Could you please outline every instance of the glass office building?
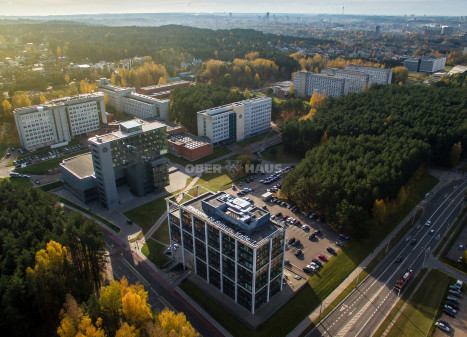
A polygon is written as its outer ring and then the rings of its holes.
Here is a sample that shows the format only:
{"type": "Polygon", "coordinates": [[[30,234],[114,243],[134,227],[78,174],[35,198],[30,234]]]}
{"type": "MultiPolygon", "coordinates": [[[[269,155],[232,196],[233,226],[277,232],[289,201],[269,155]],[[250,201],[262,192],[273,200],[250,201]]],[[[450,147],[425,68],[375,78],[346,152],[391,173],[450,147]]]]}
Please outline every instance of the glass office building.
{"type": "Polygon", "coordinates": [[[183,201],[179,203],[175,201],[178,195],[167,199],[168,214],[171,243],[180,245],[182,249],[176,254],[176,258],[180,259],[185,268],[190,268],[208,283],[249,311],[253,314],[274,296],[282,290],[282,278],[283,272],[286,229],[284,225],[271,220],[269,212],[255,206],[251,203],[223,192],[216,193],[208,191],[200,196],[199,187],[196,187],[182,195],[184,200],[190,195],[196,195],[187,201],[183,201]]]}

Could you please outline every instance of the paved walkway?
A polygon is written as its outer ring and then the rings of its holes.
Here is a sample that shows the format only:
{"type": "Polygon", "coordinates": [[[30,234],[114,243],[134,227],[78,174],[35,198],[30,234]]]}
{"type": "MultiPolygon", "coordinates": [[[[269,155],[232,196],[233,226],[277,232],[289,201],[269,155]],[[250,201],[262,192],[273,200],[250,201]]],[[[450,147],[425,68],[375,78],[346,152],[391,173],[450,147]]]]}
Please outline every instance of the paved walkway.
{"type": "MultiPolygon", "coordinates": [[[[321,301],[324,302],[332,303],[350,284],[355,283],[356,278],[367,265],[384,249],[388,243],[402,228],[405,224],[413,218],[416,212],[420,207],[424,207],[424,200],[422,200],[391,232],[360,264],[329,296],[321,301]]],[[[290,337],[294,337],[298,336],[315,320],[319,318],[320,307],[318,306],[286,336],[290,337]]],[[[437,191],[449,183],[451,179],[459,178],[461,175],[445,170],[433,170],[429,173],[439,178],[439,183],[434,187],[432,191],[437,191]]]]}

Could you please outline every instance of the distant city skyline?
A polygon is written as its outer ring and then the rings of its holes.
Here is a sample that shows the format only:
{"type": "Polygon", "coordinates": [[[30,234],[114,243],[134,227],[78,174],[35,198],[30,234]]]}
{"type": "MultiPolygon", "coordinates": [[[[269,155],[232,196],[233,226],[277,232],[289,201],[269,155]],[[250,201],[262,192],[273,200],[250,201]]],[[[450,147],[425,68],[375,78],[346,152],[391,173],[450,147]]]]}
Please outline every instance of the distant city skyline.
{"type": "Polygon", "coordinates": [[[261,0],[254,2],[243,0],[232,1],[221,0],[142,0],[131,2],[120,0],[102,0],[98,2],[91,0],[0,0],[0,16],[40,16],[55,15],[137,13],[218,13],[263,13],[270,12],[272,16],[274,13],[309,14],[342,14],[355,15],[359,14],[366,15],[407,15],[454,16],[467,15],[467,0],[341,0],[315,1],[292,0],[286,1],[273,0],[265,1],[261,0]]]}

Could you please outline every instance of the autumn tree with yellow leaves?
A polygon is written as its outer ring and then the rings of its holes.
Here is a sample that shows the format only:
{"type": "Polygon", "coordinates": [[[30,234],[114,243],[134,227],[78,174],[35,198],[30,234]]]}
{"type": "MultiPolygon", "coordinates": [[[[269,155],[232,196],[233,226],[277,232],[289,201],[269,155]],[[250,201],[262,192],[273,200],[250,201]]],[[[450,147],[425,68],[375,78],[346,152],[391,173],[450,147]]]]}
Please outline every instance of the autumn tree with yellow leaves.
{"type": "Polygon", "coordinates": [[[56,333],[61,337],[113,337],[175,337],[179,336],[190,337],[200,336],[187,320],[183,313],[176,313],[166,309],[158,313],[153,313],[147,300],[148,296],[142,284],[129,284],[125,276],[119,281],[111,281],[109,285],[100,288],[99,295],[99,305],[100,311],[93,321],[90,314],[86,311],[85,306],[78,306],[77,302],[71,295],[67,295],[60,316],[61,320],[56,333]]]}

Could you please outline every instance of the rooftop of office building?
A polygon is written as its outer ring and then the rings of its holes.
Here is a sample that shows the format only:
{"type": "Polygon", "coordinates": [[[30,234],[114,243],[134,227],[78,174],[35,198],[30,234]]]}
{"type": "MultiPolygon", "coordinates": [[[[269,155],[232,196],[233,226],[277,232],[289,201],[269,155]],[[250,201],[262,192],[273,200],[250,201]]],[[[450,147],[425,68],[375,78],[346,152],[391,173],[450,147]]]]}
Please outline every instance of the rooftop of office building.
{"type": "Polygon", "coordinates": [[[54,106],[69,105],[81,103],[93,98],[99,99],[103,99],[104,94],[100,92],[95,92],[97,93],[83,94],[55,99],[42,104],[26,107],[16,108],[13,113],[25,113],[38,112],[46,110],[54,106]]]}
{"type": "Polygon", "coordinates": [[[169,136],[169,142],[173,142],[177,145],[182,145],[190,149],[195,149],[206,145],[210,143],[205,140],[201,138],[185,132],[181,132],[183,133],[180,133],[169,136]]]}
{"type": "MultiPolygon", "coordinates": [[[[269,219],[269,212],[255,206],[247,200],[233,196],[225,192],[217,192],[207,191],[207,192],[186,202],[182,202],[180,206],[196,216],[208,222],[213,226],[233,237],[249,247],[254,248],[261,246],[271,237],[273,237],[284,231],[285,226],[269,219]],[[259,219],[266,216],[267,221],[255,228],[252,232],[248,233],[232,221],[227,220],[231,218],[247,223],[253,219],[259,219]],[[203,202],[207,203],[211,206],[215,208],[222,206],[225,217],[207,215],[203,209],[203,202]]],[[[177,199],[175,195],[171,201],[177,199]]]]}
{"type": "Polygon", "coordinates": [[[142,133],[150,131],[161,128],[166,128],[166,125],[162,123],[157,121],[148,122],[134,119],[132,120],[120,123],[120,130],[107,134],[99,136],[97,135],[89,139],[89,142],[97,144],[98,143],[100,144],[105,143],[135,135],[135,134],[142,133]]]}
{"type": "Polygon", "coordinates": [[[273,100],[269,97],[265,96],[257,96],[259,97],[255,97],[248,99],[244,100],[223,105],[221,106],[215,107],[197,112],[199,114],[203,114],[211,116],[213,115],[220,114],[227,112],[232,111],[234,107],[239,106],[246,105],[250,103],[254,103],[264,101],[271,101],[273,100]]]}
{"type": "Polygon", "coordinates": [[[62,161],[61,166],[65,167],[69,171],[79,178],[83,178],[94,175],[94,171],[91,153],[86,153],[84,154],[78,155],[74,157],[69,158],[62,161]]]}

